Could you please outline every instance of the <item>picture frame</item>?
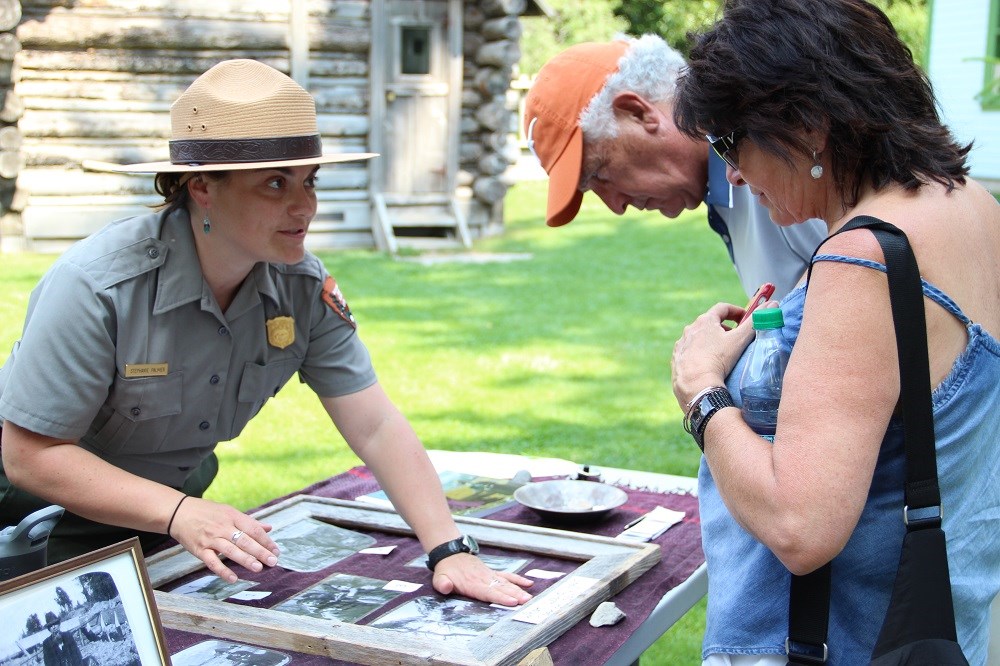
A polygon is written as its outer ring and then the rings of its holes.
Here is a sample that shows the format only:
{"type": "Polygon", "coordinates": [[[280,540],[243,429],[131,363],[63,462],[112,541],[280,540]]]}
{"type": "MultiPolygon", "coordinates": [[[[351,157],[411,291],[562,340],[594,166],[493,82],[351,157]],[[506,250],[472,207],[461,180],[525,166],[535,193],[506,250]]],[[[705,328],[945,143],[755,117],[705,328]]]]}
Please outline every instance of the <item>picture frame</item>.
{"type": "Polygon", "coordinates": [[[139,540],[134,538],[0,582],[0,664],[21,663],[19,659],[52,651],[65,654],[79,653],[84,663],[112,666],[139,662],[143,666],[171,666],[163,629],[139,540]]]}
{"type": "MultiPolygon", "coordinates": [[[[154,593],[164,626],[168,628],[276,649],[328,656],[358,664],[472,664],[494,666],[518,663],[536,649],[547,645],[594,611],[597,606],[628,586],[660,560],[659,544],[628,542],[587,534],[461,516],[454,518],[463,533],[471,535],[482,545],[579,562],[578,566],[517,610],[464,641],[437,640],[417,633],[405,633],[367,624],[361,625],[285,613],[269,608],[255,608],[215,600],[189,597],[157,589],[154,593]],[[523,621],[530,612],[533,622],[523,621]]],[[[386,508],[364,503],[299,494],[253,514],[279,531],[282,526],[306,519],[318,519],[345,528],[413,537],[413,532],[398,514],[386,508]]],[[[202,569],[205,565],[178,546],[150,556],[146,563],[153,588],[159,588],[202,569]]]]}

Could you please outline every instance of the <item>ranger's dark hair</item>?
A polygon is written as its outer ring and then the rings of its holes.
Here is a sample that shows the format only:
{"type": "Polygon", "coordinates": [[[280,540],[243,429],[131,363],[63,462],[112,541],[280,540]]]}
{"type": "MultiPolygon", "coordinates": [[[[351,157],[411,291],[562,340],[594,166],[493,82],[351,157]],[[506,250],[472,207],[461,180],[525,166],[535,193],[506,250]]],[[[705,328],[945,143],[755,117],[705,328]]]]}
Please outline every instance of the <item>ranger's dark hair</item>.
{"type": "Polygon", "coordinates": [[[896,182],[911,191],[932,180],[953,189],[957,183],[964,184],[968,169],[966,158],[972,144],[960,146],[940,119],[930,83],[882,10],[862,0],[726,0],[722,19],[706,33],[695,37],[687,71],[681,77],[673,118],[680,131],[702,141],[706,133],[720,136],[737,129],[746,130],[750,139],[763,150],[789,161],[794,151],[811,157],[813,151],[803,131],[829,132],[825,148],[845,206],[854,206],[866,185],[878,190],[896,182]]]}
{"type": "Polygon", "coordinates": [[[197,175],[203,175],[213,180],[223,180],[229,175],[230,171],[206,171],[198,173],[190,172],[160,172],[155,175],[154,188],[157,193],[164,197],[164,201],[150,206],[156,210],[170,212],[179,208],[186,207],[190,197],[186,184],[188,180],[197,175]]]}

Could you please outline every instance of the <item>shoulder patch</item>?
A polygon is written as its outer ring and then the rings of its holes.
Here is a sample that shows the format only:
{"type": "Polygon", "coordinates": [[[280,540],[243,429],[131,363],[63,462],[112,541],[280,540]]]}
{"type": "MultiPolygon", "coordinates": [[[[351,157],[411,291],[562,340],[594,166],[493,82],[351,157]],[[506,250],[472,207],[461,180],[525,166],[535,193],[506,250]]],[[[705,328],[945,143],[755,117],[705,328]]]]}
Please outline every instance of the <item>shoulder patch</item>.
{"type": "Polygon", "coordinates": [[[357,328],[357,323],[346,302],[336,282],[332,276],[327,276],[324,283],[321,297],[323,302],[354,328],[357,328]]]}

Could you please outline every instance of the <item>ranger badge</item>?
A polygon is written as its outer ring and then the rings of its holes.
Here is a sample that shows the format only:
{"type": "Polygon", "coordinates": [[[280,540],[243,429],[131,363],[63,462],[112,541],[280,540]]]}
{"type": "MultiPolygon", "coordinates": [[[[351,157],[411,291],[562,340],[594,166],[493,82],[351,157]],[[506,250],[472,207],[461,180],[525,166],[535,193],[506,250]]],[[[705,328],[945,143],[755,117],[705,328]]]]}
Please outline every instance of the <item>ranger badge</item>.
{"type": "Polygon", "coordinates": [[[289,316],[278,316],[266,321],[268,343],[273,346],[279,349],[284,349],[293,343],[295,339],[295,332],[294,319],[289,316]]]}

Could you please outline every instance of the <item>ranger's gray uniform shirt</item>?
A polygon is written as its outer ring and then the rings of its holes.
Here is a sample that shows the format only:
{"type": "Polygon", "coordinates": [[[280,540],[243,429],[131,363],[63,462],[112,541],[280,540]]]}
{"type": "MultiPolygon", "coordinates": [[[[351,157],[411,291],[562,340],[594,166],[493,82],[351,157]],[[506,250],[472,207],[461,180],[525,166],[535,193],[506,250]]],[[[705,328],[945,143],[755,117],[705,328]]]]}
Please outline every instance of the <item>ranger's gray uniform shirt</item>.
{"type": "Polygon", "coordinates": [[[295,372],[322,398],[354,393],[376,382],[375,373],[345,303],[328,293],[334,284],[320,261],[309,253],[298,265],[257,264],[240,288],[224,315],[202,275],[186,210],[156,213],[115,222],[75,245],[59,258],[32,293],[22,337],[0,372],[0,418],[45,436],[71,440],[121,469],[178,488],[220,441],[232,439],[295,372]],[[290,316],[294,323],[294,340],[282,349],[269,343],[267,320],[290,316]]]}

